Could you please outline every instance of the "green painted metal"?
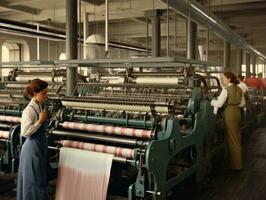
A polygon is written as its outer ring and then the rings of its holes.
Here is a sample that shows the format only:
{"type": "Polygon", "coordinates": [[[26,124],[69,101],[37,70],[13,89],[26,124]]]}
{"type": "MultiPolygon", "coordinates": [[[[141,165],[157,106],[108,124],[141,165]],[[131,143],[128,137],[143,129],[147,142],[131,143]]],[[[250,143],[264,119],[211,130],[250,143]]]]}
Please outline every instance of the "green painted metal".
{"type": "Polygon", "coordinates": [[[4,115],[17,116],[21,116],[22,112],[22,109],[13,110],[9,109],[0,109],[0,114],[4,115]]]}
{"type": "MultiPolygon", "coordinates": [[[[209,101],[201,99],[201,91],[196,87],[192,93],[193,94],[190,101],[191,105],[188,105],[189,113],[193,115],[194,122],[188,130],[184,134],[180,125],[180,120],[174,117],[165,119],[164,123],[162,123],[162,129],[158,134],[157,139],[152,140],[147,147],[144,162],[138,166],[140,172],[144,167],[146,172],[147,170],[153,181],[153,188],[145,188],[148,181],[147,176],[139,175],[133,187],[135,191],[135,197],[132,197],[132,191],[129,199],[139,197],[147,196],[151,194],[153,195],[153,199],[160,199],[164,200],[167,199],[167,193],[186,178],[194,174],[195,174],[198,179],[202,179],[206,172],[205,168],[207,163],[204,163],[210,158],[203,153],[206,148],[211,151],[211,140],[214,132],[215,124],[215,116],[213,115],[212,108],[209,101]],[[182,163],[187,166],[180,170],[174,175],[168,178],[170,163],[178,169],[182,163]],[[192,153],[194,157],[190,157],[192,153]]],[[[189,119],[187,124],[190,124],[189,119]]]]}
{"type": "Polygon", "coordinates": [[[103,124],[111,124],[125,126],[132,127],[145,128],[149,129],[153,127],[153,123],[152,121],[138,120],[131,119],[117,118],[100,117],[85,115],[73,114],[68,114],[67,117],[68,119],[78,121],[87,122],[91,122],[103,124]]]}
{"type": "Polygon", "coordinates": [[[4,142],[5,147],[5,151],[0,158],[0,171],[8,173],[16,173],[18,169],[19,153],[20,138],[19,136],[20,130],[20,126],[12,126],[9,131],[9,139],[8,139],[4,142]]]}

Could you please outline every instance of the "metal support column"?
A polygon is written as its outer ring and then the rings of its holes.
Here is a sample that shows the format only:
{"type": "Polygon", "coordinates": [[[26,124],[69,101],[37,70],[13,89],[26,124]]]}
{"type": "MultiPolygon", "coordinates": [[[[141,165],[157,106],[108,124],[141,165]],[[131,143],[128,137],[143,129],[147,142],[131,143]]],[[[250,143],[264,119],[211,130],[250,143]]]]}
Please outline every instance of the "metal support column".
{"type": "Polygon", "coordinates": [[[249,52],[245,52],[245,56],[246,70],[246,77],[250,77],[251,76],[250,67],[250,56],[249,52]]]}
{"type": "MultiPolygon", "coordinates": [[[[66,0],[66,55],[67,59],[77,59],[77,0],[66,0]]],[[[73,68],[69,67],[68,69],[67,67],[67,80],[66,84],[67,88],[67,95],[72,95],[77,81],[77,68],[73,68]]]]}
{"type": "Polygon", "coordinates": [[[256,55],[253,54],[251,57],[252,59],[252,74],[255,75],[256,73],[256,55]]]}
{"type": "MultiPolygon", "coordinates": [[[[37,60],[40,60],[40,38],[38,35],[37,40],[37,60]]],[[[37,24],[37,33],[39,33],[39,24],[37,24]]]]}
{"type": "Polygon", "coordinates": [[[87,37],[88,39],[89,33],[89,13],[85,12],[87,13],[84,13],[83,28],[83,57],[85,60],[87,55],[86,42],[87,37]]]}
{"type": "Polygon", "coordinates": [[[243,50],[238,48],[237,51],[237,67],[236,71],[238,75],[242,75],[242,65],[243,57],[242,59],[243,55],[243,50]]]}
{"type": "MultiPolygon", "coordinates": [[[[4,79],[3,75],[2,66],[0,66],[0,73],[1,81],[5,80],[4,79]]],[[[3,61],[2,54],[3,49],[1,47],[0,50],[0,62],[2,62],[3,61]]],[[[0,46],[2,47],[4,43],[5,40],[4,39],[0,39],[0,46]]],[[[24,58],[23,59],[24,61],[24,58]]]]}
{"type": "Polygon", "coordinates": [[[178,41],[177,39],[178,25],[177,27],[178,19],[177,14],[175,14],[174,17],[174,36],[175,40],[174,41],[175,43],[175,47],[178,47],[178,43],[177,45],[178,41]]]}
{"type": "Polygon", "coordinates": [[[161,33],[160,22],[161,10],[150,10],[152,11],[147,11],[146,14],[147,17],[150,17],[152,26],[152,57],[159,57],[161,53],[161,33]]]}
{"type": "Polygon", "coordinates": [[[231,71],[230,64],[230,43],[226,41],[224,41],[224,63],[223,61],[224,67],[224,71],[231,71]]]}
{"type": "Polygon", "coordinates": [[[266,63],[263,63],[263,69],[264,73],[263,78],[266,78],[266,63]]]}
{"type": "Polygon", "coordinates": [[[105,51],[106,57],[109,57],[109,4],[108,0],[105,0],[105,51]]]}
{"type": "Polygon", "coordinates": [[[189,19],[187,19],[187,58],[190,59],[196,59],[196,54],[197,38],[197,24],[193,22],[189,19]]]}
{"type": "Polygon", "coordinates": [[[209,36],[210,34],[208,29],[206,32],[206,56],[205,61],[208,61],[209,59],[209,36]]]}

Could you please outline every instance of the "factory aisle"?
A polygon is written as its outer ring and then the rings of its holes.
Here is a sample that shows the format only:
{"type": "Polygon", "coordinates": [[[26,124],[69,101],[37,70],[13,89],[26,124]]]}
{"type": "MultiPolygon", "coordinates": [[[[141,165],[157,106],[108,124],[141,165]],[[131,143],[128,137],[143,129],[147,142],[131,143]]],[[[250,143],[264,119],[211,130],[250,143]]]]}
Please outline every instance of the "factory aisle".
{"type": "Polygon", "coordinates": [[[248,137],[246,134],[243,139],[244,139],[243,148],[245,167],[243,171],[239,172],[234,172],[228,169],[214,169],[211,176],[209,181],[204,185],[201,192],[196,196],[192,199],[209,200],[266,200],[266,128],[258,129],[248,137]]]}

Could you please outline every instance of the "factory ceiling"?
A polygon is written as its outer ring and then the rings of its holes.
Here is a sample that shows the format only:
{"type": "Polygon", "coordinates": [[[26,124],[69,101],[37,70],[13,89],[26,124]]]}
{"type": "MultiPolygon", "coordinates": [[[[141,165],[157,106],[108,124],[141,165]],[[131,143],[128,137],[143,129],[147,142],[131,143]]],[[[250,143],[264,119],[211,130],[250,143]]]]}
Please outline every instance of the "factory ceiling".
{"type": "MultiPolygon", "coordinates": [[[[265,55],[266,55],[266,2],[263,0],[201,0],[200,2],[208,11],[213,13],[221,19],[232,29],[238,34],[249,44],[265,55]]],[[[112,40],[130,43],[143,47],[146,43],[147,30],[145,13],[149,10],[156,9],[166,10],[161,18],[162,42],[162,51],[165,51],[166,46],[167,26],[166,7],[160,0],[109,0],[110,36],[112,40]]],[[[5,19],[28,23],[37,23],[64,29],[65,27],[65,0],[0,0],[0,18],[5,19]]],[[[89,30],[90,34],[100,33],[104,33],[104,24],[105,0],[81,0],[81,4],[80,8],[81,12],[81,22],[83,22],[83,15],[85,12],[89,14],[89,21],[90,25],[89,30]]],[[[184,17],[176,14],[170,10],[169,17],[169,21],[170,27],[169,31],[170,39],[170,49],[173,49],[180,54],[185,54],[186,42],[186,21],[184,17]]],[[[223,45],[223,40],[214,34],[210,33],[208,38],[210,54],[222,55],[223,45]]],[[[203,25],[198,25],[198,44],[206,45],[207,29],[203,25]]],[[[151,28],[149,28],[149,36],[151,36],[151,28]]]]}

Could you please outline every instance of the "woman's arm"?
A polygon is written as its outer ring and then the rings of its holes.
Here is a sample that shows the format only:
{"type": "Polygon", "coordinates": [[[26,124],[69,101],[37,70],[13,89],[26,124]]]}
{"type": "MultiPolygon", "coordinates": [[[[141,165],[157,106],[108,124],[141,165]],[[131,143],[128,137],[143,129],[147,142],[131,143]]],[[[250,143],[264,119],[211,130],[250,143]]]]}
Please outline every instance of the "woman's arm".
{"type": "Polygon", "coordinates": [[[241,103],[240,101],[239,107],[244,107],[246,103],[245,101],[245,97],[243,91],[241,97],[241,103]]]}
{"type": "Polygon", "coordinates": [[[224,104],[227,98],[228,93],[226,89],[223,88],[221,93],[220,94],[217,98],[216,100],[212,100],[211,103],[212,106],[217,108],[221,108],[224,104]]]}

